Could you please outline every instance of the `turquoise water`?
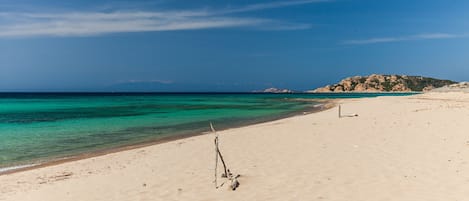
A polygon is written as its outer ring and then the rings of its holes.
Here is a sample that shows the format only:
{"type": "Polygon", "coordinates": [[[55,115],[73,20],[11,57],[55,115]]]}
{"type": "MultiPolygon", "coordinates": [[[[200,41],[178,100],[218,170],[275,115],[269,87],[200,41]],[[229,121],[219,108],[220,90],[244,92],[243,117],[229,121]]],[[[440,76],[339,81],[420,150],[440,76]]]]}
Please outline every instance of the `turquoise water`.
{"type": "Polygon", "coordinates": [[[296,94],[177,94],[91,93],[0,93],[0,168],[43,162],[84,153],[113,148],[155,140],[168,136],[183,135],[205,132],[209,130],[209,122],[213,122],[216,127],[220,129],[269,120],[312,109],[315,104],[314,100],[328,98],[349,98],[370,97],[382,95],[410,95],[408,94],[296,94]]]}

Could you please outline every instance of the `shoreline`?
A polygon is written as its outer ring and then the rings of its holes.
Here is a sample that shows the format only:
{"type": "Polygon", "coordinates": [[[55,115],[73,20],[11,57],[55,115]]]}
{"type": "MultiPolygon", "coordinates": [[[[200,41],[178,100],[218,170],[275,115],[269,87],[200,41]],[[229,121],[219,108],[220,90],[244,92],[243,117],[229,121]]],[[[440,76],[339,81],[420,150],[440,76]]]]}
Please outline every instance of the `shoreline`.
{"type": "Polygon", "coordinates": [[[419,94],[428,93],[425,91],[336,91],[331,91],[329,92],[306,92],[304,93],[311,94],[355,94],[353,93],[360,94],[412,94],[416,95],[419,94]]]}
{"type": "MultiPolygon", "coordinates": [[[[12,166],[8,166],[0,168],[0,176],[13,174],[46,167],[54,166],[70,162],[97,157],[120,152],[166,143],[182,139],[209,134],[210,132],[206,132],[184,133],[176,135],[169,135],[146,141],[100,150],[85,153],[81,153],[76,155],[57,158],[41,162],[26,164],[21,164],[12,166]]],[[[338,101],[343,100],[340,98],[336,99],[320,99],[316,100],[312,99],[309,101],[319,103],[319,104],[308,107],[303,110],[292,112],[272,118],[268,118],[264,120],[251,120],[253,123],[240,123],[242,124],[217,129],[217,132],[240,128],[277,121],[280,120],[308,114],[321,112],[329,109],[335,106],[338,101]]],[[[349,99],[355,99],[354,97],[349,99]]]]}
{"type": "MultiPolygon", "coordinates": [[[[464,200],[468,194],[465,187],[468,182],[469,144],[467,133],[469,125],[464,122],[469,113],[469,93],[427,93],[413,96],[401,96],[337,100],[336,107],[316,113],[291,117],[269,122],[219,131],[220,149],[227,166],[233,174],[238,175],[239,188],[234,191],[228,189],[230,181],[219,177],[219,184],[224,183],[223,188],[214,188],[214,134],[207,134],[110,154],[1,176],[0,201],[28,201],[47,200],[51,201],[80,200],[124,201],[131,200],[227,200],[335,200],[339,201],[354,200],[464,200]],[[337,111],[340,103],[342,114],[358,114],[358,116],[339,118],[337,111]]],[[[221,175],[223,168],[218,167],[217,175],[221,175]]]]}

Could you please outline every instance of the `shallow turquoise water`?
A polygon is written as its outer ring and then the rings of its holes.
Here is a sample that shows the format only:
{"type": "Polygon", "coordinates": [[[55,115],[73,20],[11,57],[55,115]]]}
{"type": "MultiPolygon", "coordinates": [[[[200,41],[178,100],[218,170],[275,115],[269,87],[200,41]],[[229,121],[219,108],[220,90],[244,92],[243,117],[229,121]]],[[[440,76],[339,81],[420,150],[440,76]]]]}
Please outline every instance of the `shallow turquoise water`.
{"type": "Polygon", "coordinates": [[[155,140],[166,136],[181,135],[204,132],[209,130],[209,122],[213,122],[218,129],[230,127],[274,119],[294,113],[309,110],[316,104],[315,99],[332,98],[348,98],[371,97],[381,95],[410,95],[408,94],[259,94],[175,94],[95,93],[58,93],[54,94],[44,93],[29,94],[25,93],[0,93],[0,168],[18,165],[34,163],[90,152],[155,140]]]}

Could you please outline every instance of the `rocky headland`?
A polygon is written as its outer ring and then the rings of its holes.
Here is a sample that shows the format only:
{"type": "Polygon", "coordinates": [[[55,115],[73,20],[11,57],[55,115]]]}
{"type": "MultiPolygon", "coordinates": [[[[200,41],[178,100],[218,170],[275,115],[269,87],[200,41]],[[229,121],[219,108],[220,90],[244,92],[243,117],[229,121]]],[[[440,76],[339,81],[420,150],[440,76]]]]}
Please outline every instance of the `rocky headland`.
{"type": "Polygon", "coordinates": [[[426,77],[418,76],[396,75],[383,75],[373,74],[368,76],[359,76],[349,77],[342,80],[339,83],[319,88],[309,92],[417,92],[426,91],[457,83],[450,80],[444,80],[426,77]]]}

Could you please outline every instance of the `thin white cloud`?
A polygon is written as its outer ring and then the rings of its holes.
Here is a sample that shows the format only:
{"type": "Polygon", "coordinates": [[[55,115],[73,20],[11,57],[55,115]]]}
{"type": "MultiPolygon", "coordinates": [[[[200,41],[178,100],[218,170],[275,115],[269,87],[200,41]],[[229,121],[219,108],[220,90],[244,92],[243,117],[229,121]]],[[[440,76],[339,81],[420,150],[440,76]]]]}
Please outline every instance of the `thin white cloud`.
{"type": "Polygon", "coordinates": [[[451,34],[443,33],[434,33],[432,34],[422,34],[414,36],[415,38],[422,39],[440,39],[453,38],[464,37],[464,35],[451,34]]]}
{"type": "Polygon", "coordinates": [[[242,7],[237,8],[233,8],[222,11],[220,12],[223,13],[234,13],[245,12],[263,10],[283,7],[300,5],[307,4],[325,2],[329,2],[332,0],[294,0],[292,1],[280,1],[265,3],[253,4],[242,7]]]}
{"type": "Polygon", "coordinates": [[[175,82],[171,80],[162,80],[158,79],[154,79],[152,80],[130,80],[118,82],[119,83],[155,83],[168,84],[172,84],[175,82]]]}
{"type": "Polygon", "coordinates": [[[270,21],[270,22],[269,26],[258,27],[256,28],[260,30],[273,31],[281,31],[302,30],[309,29],[313,26],[310,24],[298,23],[280,22],[274,21],[270,21]]]}
{"type": "Polygon", "coordinates": [[[260,19],[253,19],[245,18],[241,19],[233,18],[215,18],[193,19],[144,18],[137,17],[137,18],[101,20],[83,20],[65,19],[14,25],[12,26],[0,27],[0,37],[37,36],[79,36],[96,35],[112,33],[125,32],[163,31],[182,30],[190,30],[227,27],[252,26],[257,25],[264,21],[260,19]]]}
{"type": "Polygon", "coordinates": [[[458,34],[438,33],[432,33],[428,34],[422,34],[409,36],[397,37],[392,37],[372,38],[356,40],[349,40],[343,41],[343,44],[352,45],[362,45],[366,44],[385,43],[395,42],[406,41],[424,40],[439,39],[461,38],[469,37],[469,35],[467,34],[458,34]]]}
{"type": "Polygon", "coordinates": [[[103,12],[74,12],[52,13],[22,13],[8,12],[0,13],[0,37],[21,37],[44,36],[84,36],[126,32],[168,31],[242,27],[249,27],[262,30],[298,30],[311,28],[309,24],[294,23],[268,19],[232,16],[235,13],[247,12],[298,5],[328,1],[326,0],[296,0],[294,1],[282,1],[260,4],[253,4],[237,8],[227,8],[219,10],[194,10],[172,11],[125,11],[103,12]]]}
{"type": "Polygon", "coordinates": [[[367,39],[353,40],[348,40],[343,42],[343,44],[355,45],[366,44],[383,43],[395,42],[405,40],[404,38],[386,37],[382,37],[384,38],[371,38],[367,39]]]}

